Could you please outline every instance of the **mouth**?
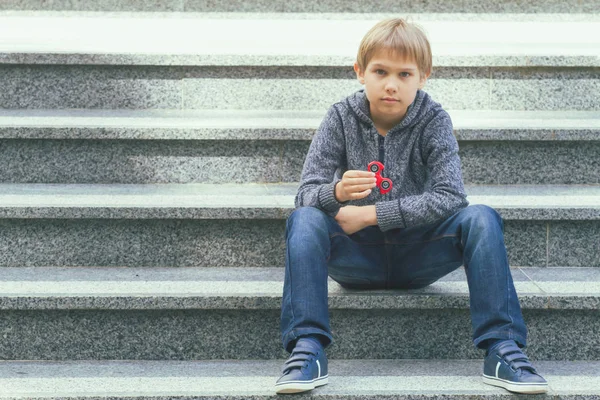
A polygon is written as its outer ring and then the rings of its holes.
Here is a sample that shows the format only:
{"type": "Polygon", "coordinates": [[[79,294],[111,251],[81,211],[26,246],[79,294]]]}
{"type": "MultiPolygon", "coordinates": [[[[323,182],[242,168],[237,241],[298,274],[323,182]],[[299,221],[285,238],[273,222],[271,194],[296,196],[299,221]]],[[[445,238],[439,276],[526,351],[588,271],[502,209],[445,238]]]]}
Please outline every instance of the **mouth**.
{"type": "Polygon", "coordinates": [[[393,98],[387,97],[382,99],[384,100],[383,101],[391,103],[397,102],[400,101],[393,98]]]}

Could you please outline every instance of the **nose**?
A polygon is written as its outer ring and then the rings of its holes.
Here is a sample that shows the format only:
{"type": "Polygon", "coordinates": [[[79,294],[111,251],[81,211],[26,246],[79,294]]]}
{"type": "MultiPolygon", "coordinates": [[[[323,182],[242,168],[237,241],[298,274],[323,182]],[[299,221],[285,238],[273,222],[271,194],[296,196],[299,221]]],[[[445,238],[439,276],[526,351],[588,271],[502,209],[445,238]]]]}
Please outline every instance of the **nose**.
{"type": "Polygon", "coordinates": [[[385,88],[386,92],[393,93],[395,93],[398,89],[398,83],[393,79],[388,79],[385,85],[385,88]]]}

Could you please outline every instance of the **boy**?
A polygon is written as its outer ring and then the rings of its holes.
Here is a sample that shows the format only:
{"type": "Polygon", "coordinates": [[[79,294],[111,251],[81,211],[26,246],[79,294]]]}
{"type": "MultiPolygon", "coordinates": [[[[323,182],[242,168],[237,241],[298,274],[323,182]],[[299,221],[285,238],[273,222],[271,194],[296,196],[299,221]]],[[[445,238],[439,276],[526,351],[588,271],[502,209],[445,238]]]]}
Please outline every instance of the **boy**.
{"type": "Polygon", "coordinates": [[[284,348],[291,353],[276,384],[276,393],[297,393],[325,385],[328,379],[327,360],[324,349],[332,343],[328,314],[327,275],[345,288],[423,288],[464,264],[468,281],[474,345],[486,351],[483,382],[521,393],[545,393],[548,383],[539,375],[521,350],[526,346],[526,330],[509,268],[503,236],[503,221],[494,210],[486,206],[468,206],[463,184],[457,145],[449,115],[422,90],[431,72],[432,60],[429,42],[420,28],[401,19],[389,19],[376,24],[362,40],[354,68],[358,79],[364,88],[331,107],[315,135],[306,158],[295,203],[297,208],[288,219],[286,232],[287,252],[281,319],[281,329],[284,348]],[[384,194],[377,188],[375,174],[365,169],[372,160],[384,164],[382,175],[392,180],[391,192],[384,194]]]}

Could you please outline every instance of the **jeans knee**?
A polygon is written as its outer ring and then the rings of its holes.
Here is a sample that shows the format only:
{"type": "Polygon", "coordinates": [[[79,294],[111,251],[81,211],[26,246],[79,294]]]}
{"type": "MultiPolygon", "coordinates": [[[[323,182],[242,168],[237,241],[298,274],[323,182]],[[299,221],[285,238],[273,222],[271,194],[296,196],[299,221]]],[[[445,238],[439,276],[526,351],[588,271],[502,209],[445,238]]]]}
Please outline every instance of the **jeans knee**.
{"type": "Polygon", "coordinates": [[[482,232],[487,230],[500,228],[502,232],[504,229],[502,218],[495,209],[485,205],[472,205],[463,210],[464,214],[464,222],[467,223],[470,231],[475,230],[479,232],[482,232]]]}
{"type": "Polygon", "coordinates": [[[299,228],[309,228],[313,229],[316,227],[326,227],[328,215],[319,209],[312,207],[302,207],[293,211],[291,215],[288,218],[286,226],[286,230],[288,233],[293,230],[299,228]]]}

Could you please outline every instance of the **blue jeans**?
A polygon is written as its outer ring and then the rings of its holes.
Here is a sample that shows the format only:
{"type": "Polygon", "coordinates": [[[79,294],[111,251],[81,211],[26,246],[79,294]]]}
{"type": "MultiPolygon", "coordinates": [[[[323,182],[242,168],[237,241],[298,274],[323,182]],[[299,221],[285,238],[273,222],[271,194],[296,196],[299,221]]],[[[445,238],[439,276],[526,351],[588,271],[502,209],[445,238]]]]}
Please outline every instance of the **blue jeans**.
{"type": "Polygon", "coordinates": [[[306,207],[295,210],[287,220],[286,235],[287,253],[281,317],[281,334],[284,348],[290,353],[298,337],[312,334],[319,335],[326,347],[333,342],[329,323],[327,275],[344,287],[362,289],[398,289],[421,288],[429,285],[463,265],[466,272],[470,296],[470,308],[474,343],[477,348],[486,339],[513,339],[521,347],[525,347],[527,332],[508,263],[503,234],[503,221],[496,211],[487,206],[476,205],[467,207],[448,218],[429,225],[383,232],[376,226],[368,227],[351,235],[345,234],[335,219],[316,208],[306,207]]]}

